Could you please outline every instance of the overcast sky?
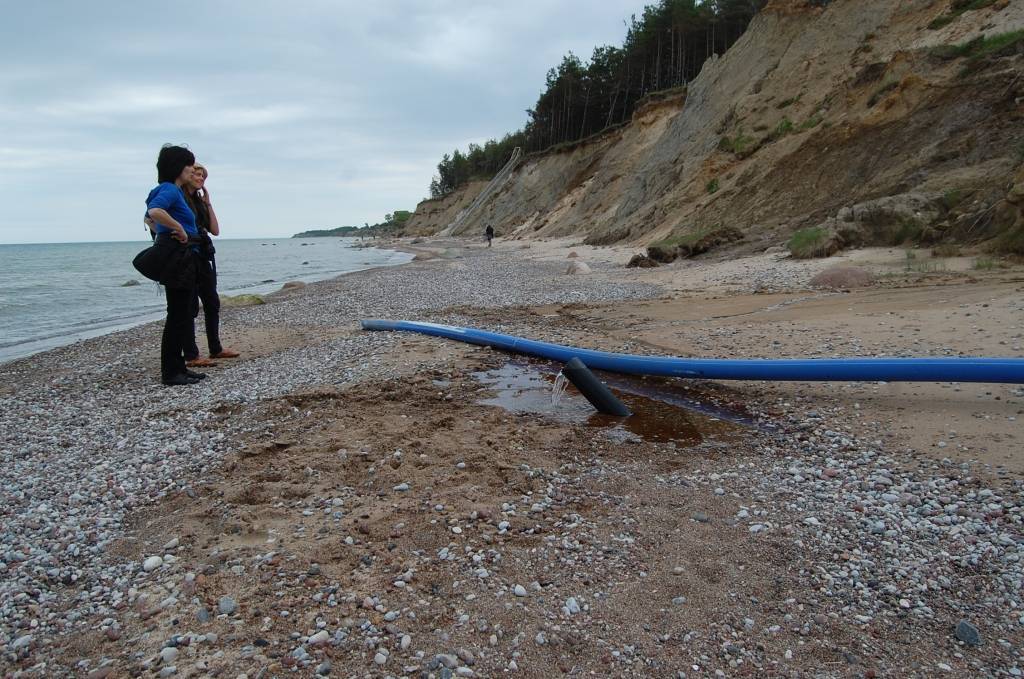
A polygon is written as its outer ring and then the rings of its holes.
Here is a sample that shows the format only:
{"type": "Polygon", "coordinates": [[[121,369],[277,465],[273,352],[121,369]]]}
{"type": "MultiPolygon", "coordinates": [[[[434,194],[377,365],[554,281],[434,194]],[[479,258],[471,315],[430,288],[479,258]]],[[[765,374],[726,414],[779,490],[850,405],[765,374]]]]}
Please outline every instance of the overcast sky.
{"type": "Polygon", "coordinates": [[[155,182],[155,159],[163,142],[185,143],[210,170],[209,186],[225,237],[284,237],[309,228],[376,223],[394,209],[412,209],[426,195],[441,154],[520,128],[542,89],[546,72],[569,50],[586,59],[597,44],[622,44],[625,18],[642,10],[643,1],[531,0],[492,2],[477,0],[387,0],[355,2],[337,0],[184,2],[0,0],[0,243],[143,240],[144,198],[155,182]]]}

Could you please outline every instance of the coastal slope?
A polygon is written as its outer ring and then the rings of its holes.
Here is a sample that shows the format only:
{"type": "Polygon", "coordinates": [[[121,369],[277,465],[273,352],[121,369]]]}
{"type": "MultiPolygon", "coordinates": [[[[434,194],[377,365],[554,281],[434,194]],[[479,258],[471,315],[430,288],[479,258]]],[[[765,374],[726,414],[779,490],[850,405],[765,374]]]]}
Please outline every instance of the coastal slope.
{"type": "MultiPolygon", "coordinates": [[[[492,224],[500,235],[519,238],[573,236],[594,244],[692,240],[724,228],[738,229],[751,249],[781,243],[798,229],[820,225],[833,232],[843,210],[889,198],[895,206],[878,223],[859,219],[844,227],[854,244],[886,244],[899,237],[900,215],[918,215],[908,238],[916,242],[981,241],[995,237],[1012,225],[992,208],[1004,198],[1024,157],[1024,56],[1021,51],[1024,8],[1019,3],[995,2],[954,14],[948,1],[839,0],[828,3],[776,0],[755,18],[745,35],[721,57],[710,60],[685,91],[662,97],[636,110],[631,124],[591,139],[526,158],[501,188],[459,222],[454,234],[475,234],[492,224]]],[[[444,198],[421,203],[410,223],[417,234],[438,233],[482,190],[473,183],[444,198]]]]}

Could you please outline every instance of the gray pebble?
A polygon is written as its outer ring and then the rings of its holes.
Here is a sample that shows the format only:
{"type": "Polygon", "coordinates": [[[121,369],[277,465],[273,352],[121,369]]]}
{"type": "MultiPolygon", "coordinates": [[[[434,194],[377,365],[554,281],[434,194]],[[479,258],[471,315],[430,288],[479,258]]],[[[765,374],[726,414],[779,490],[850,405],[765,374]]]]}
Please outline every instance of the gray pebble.
{"type": "Polygon", "coordinates": [[[229,615],[233,614],[237,609],[237,603],[231,596],[225,595],[220,598],[218,602],[218,610],[220,614],[229,615]]]}

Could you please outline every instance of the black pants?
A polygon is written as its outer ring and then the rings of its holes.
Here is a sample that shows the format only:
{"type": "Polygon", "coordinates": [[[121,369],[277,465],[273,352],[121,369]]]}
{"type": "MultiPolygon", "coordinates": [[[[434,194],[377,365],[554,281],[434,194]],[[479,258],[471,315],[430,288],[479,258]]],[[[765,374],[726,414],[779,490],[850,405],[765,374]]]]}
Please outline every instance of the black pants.
{"type": "Polygon", "coordinates": [[[167,315],[163,332],[161,346],[161,371],[162,379],[167,380],[185,371],[185,352],[191,341],[192,318],[190,312],[190,305],[196,291],[192,288],[174,288],[166,287],[167,315]]]}
{"type": "Polygon", "coordinates": [[[201,271],[196,291],[192,298],[190,310],[191,314],[190,337],[185,354],[186,360],[191,360],[199,357],[200,353],[195,336],[195,325],[194,320],[198,317],[200,300],[204,314],[207,342],[210,355],[218,354],[223,349],[219,336],[219,317],[220,303],[217,287],[216,264],[212,257],[208,260],[204,258],[201,262],[201,271]]]}

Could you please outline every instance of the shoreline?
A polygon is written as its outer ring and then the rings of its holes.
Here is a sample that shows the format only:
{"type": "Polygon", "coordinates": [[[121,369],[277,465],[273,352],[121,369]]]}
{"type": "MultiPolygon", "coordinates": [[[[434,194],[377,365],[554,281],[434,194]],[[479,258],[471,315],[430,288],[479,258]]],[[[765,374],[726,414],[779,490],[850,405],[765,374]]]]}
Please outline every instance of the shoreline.
{"type": "MultiPolygon", "coordinates": [[[[112,319],[111,324],[102,327],[53,335],[29,340],[0,349],[0,365],[62,347],[158,321],[165,315],[163,310],[153,310],[118,319],[112,319]]],[[[325,278],[318,278],[308,281],[298,278],[275,283],[272,290],[266,283],[256,282],[219,292],[223,295],[255,294],[264,297],[282,292],[284,285],[290,282],[299,282],[306,285],[370,269],[398,266],[408,262],[400,262],[396,264],[377,264],[330,274],[325,278]]],[[[398,248],[374,247],[375,250],[401,252],[398,248]]],[[[148,286],[152,282],[143,280],[140,284],[148,286]]],[[[258,241],[265,239],[233,239],[237,240],[258,241]]],[[[68,245],[79,245],[74,242],[68,245]]],[[[102,246],[106,243],[95,243],[102,246]]],[[[353,246],[353,249],[364,249],[353,246]]]]}
{"type": "MultiPolygon", "coordinates": [[[[417,674],[451,664],[479,675],[547,676],[554,665],[628,676],[748,668],[783,673],[839,662],[845,673],[947,665],[967,674],[1015,667],[1021,627],[1000,609],[999,592],[1022,575],[1016,556],[1024,509],[1021,460],[1001,458],[1015,450],[1023,391],[1008,385],[831,385],[681,382],[665,385],[689,398],[771,419],[780,433],[718,427],[700,413],[684,415],[698,433],[697,441],[661,442],[599,426],[571,423],[479,405],[494,390],[473,375],[508,363],[500,352],[413,335],[361,332],[357,319],[371,315],[469,325],[606,350],[703,356],[872,354],[1001,348],[1018,356],[1024,315],[1016,272],[967,283],[954,272],[839,294],[809,290],[805,278],[832,262],[791,263],[758,256],[732,261],[701,261],[648,270],[622,269],[628,249],[591,250],[566,242],[499,243],[491,250],[463,241],[434,241],[419,248],[443,256],[343,275],[272,295],[265,306],[225,309],[225,341],[246,350],[242,361],[221,361],[203,384],[175,391],[156,384],[155,323],[0,365],[7,531],[0,546],[0,668],[27,670],[44,659],[55,667],[130,674],[176,665],[178,675],[300,670],[308,676],[328,662],[363,673],[417,674]],[[979,628],[986,642],[977,648],[950,639],[960,618],[979,628]],[[568,250],[578,250],[594,271],[581,277],[564,275],[568,250]],[[946,586],[962,569],[973,569],[974,592],[946,586]],[[911,630],[922,643],[912,648],[888,642],[911,630]],[[959,429],[937,449],[934,426],[959,429]],[[965,318],[977,328],[967,337],[956,327],[965,318]],[[162,564],[147,572],[142,562],[157,555],[162,564]]],[[[883,251],[849,255],[866,266],[889,266],[883,251]]]]}

